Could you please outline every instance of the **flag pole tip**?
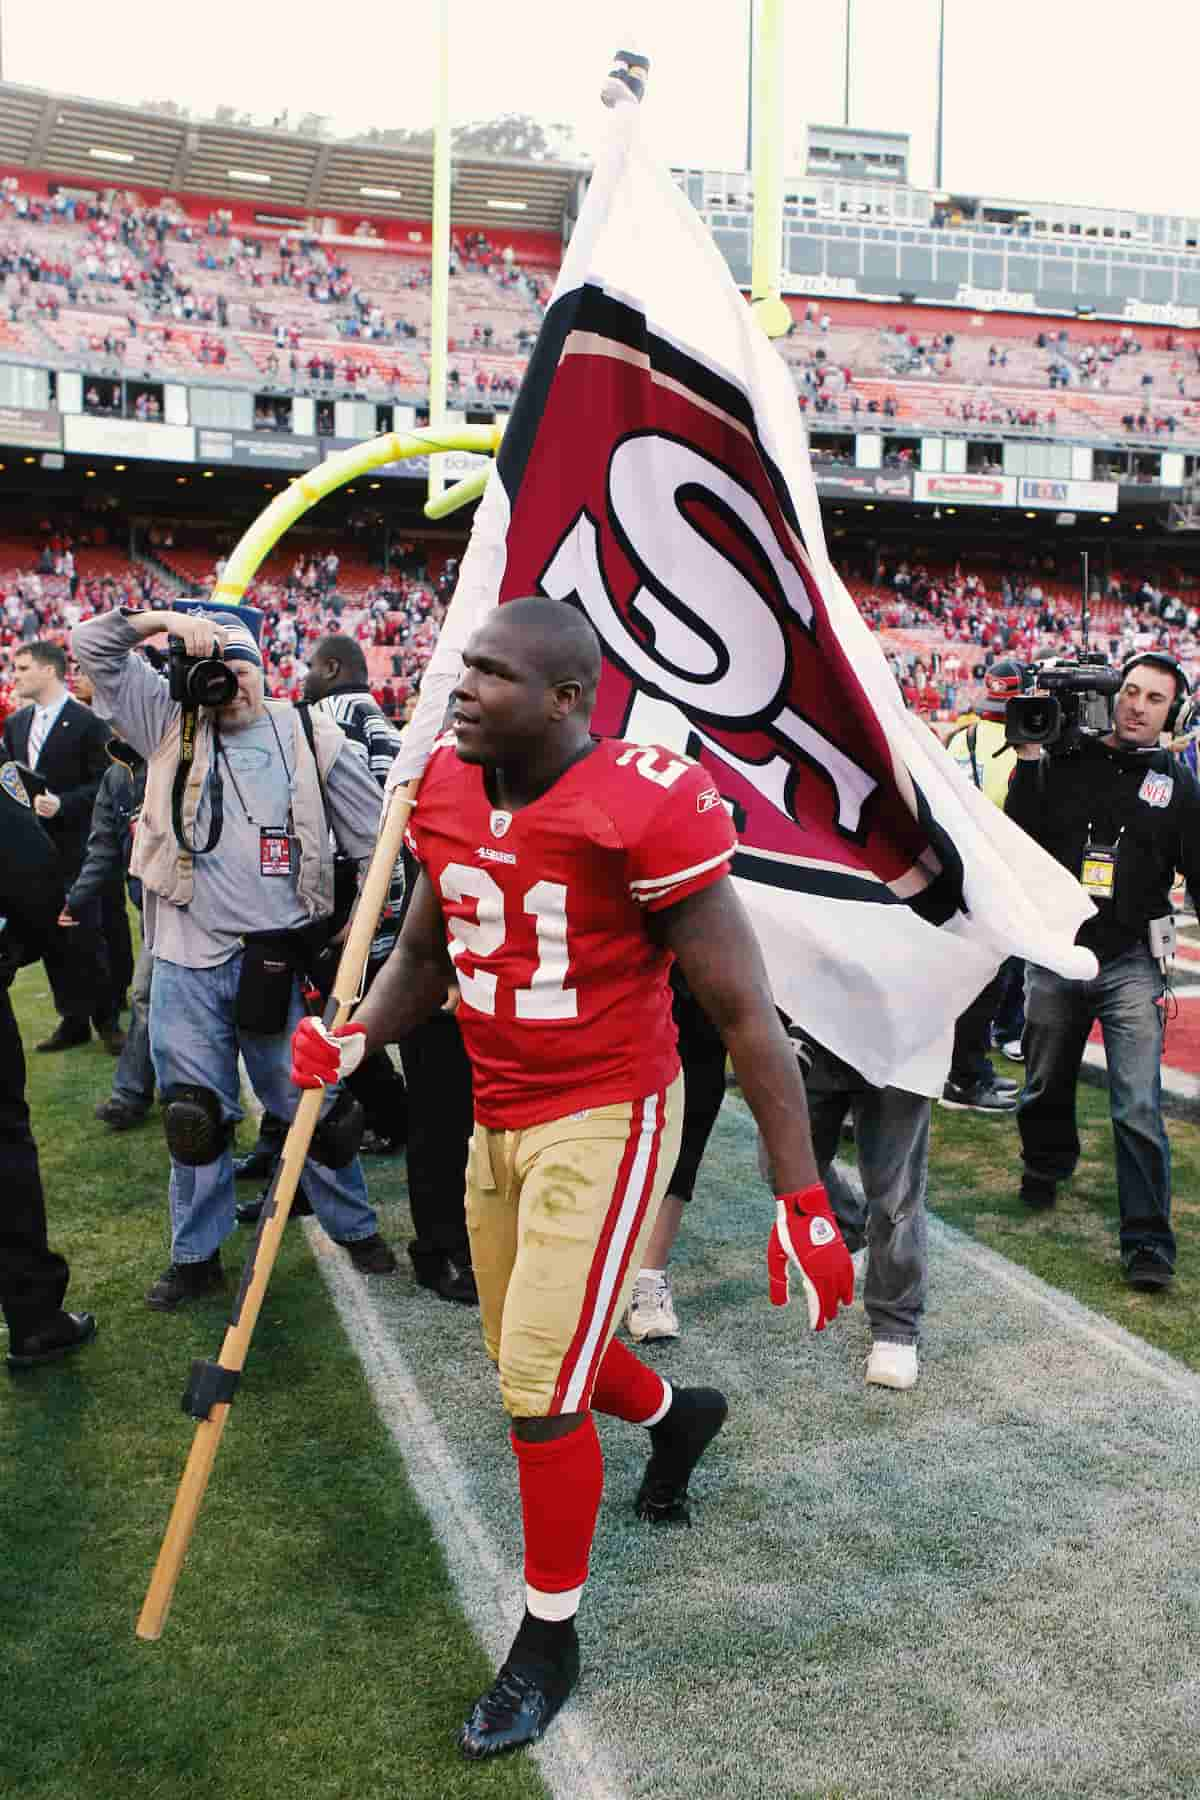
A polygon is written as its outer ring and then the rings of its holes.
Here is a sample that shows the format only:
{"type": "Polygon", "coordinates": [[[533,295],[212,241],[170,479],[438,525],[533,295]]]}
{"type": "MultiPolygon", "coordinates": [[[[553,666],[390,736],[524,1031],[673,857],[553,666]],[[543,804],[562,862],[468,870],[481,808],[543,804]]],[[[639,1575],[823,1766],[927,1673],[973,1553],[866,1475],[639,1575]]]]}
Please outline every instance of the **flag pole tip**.
{"type": "Polygon", "coordinates": [[[638,103],[643,99],[650,66],[648,58],[634,51],[619,50],[614,54],[613,63],[601,90],[601,100],[609,108],[632,103],[638,103]]]}

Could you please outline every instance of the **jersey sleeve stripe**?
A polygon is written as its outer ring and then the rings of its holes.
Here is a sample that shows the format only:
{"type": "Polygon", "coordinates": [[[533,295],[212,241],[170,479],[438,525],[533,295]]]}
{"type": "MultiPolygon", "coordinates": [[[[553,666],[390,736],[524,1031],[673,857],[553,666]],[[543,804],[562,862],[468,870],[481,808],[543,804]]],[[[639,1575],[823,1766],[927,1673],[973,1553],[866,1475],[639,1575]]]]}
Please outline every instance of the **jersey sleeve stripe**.
{"type": "Polygon", "coordinates": [[[730,860],[733,854],[732,846],[697,865],[666,875],[630,882],[630,892],[635,900],[643,901],[660,897],[674,888],[730,860]]]}

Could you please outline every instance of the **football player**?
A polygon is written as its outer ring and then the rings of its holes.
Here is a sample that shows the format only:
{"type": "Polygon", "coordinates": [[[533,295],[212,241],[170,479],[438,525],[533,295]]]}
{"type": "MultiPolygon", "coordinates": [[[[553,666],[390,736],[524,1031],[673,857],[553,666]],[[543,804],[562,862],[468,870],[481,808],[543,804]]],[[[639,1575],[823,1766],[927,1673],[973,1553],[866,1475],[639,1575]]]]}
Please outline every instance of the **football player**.
{"type": "Polygon", "coordinates": [[[758,944],[728,875],[736,835],[709,773],[665,750],[592,737],[588,726],[601,666],[600,644],[582,612],[559,601],[535,596],[499,606],[466,645],[448,733],[430,756],[408,837],[422,870],[398,944],[352,1021],[332,1032],[308,1017],[293,1036],[293,1078],[304,1087],[338,1081],[375,1048],[402,1037],[443,1002],[449,982],[462,994],[458,1016],[473,1071],[476,1126],[468,1166],[467,1215],[486,1349],[497,1365],[517,1463],[524,1530],[526,1611],[504,1665],[461,1729],[460,1746],[472,1758],[535,1741],[573,1688],[580,1663],[575,1626],[601,1494],[602,1462],[593,1409],[648,1427],[651,1452],[635,1505],[648,1522],[688,1522],[688,1479],[727,1413],[720,1392],[672,1386],[614,1338],[680,1146],[682,1086],[668,979],[673,958],[722,1036],[768,1149],[779,1193],[768,1253],[771,1300],[786,1304],[790,1268],[800,1273],[813,1326],[820,1330],[853,1295],[853,1270],[814,1164],[802,1078],[772,1002],[758,944]]]}

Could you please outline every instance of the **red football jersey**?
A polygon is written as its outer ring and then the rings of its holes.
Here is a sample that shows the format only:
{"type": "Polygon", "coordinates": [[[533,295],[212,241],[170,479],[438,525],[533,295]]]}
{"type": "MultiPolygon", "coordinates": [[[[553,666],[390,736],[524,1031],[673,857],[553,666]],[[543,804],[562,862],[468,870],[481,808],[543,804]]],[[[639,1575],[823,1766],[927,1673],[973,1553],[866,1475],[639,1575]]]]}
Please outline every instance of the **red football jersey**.
{"type": "Polygon", "coordinates": [[[726,874],[736,841],[732,823],[708,772],[666,750],[606,740],[565,772],[546,794],[513,815],[491,806],[481,766],[460,762],[449,738],[441,739],[426,769],[408,838],[439,896],[462,1000],[458,1016],[473,1069],[475,1116],[489,1129],[518,1129],[588,1108],[635,1099],[666,1087],[680,1070],[667,976],[673,957],[649,937],[644,914],[670,906],[726,874]]]}

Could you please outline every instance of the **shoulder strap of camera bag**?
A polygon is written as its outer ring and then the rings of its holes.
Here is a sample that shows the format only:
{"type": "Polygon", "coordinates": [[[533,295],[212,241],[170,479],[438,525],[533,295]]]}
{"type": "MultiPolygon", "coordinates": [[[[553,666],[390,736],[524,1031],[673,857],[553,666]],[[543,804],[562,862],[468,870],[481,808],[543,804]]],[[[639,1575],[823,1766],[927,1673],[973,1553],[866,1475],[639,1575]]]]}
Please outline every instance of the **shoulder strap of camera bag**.
{"type": "Polygon", "coordinates": [[[181,849],[193,856],[206,854],[215,848],[223,829],[223,790],[218,767],[219,743],[215,721],[213,725],[214,749],[210,790],[210,828],[207,842],[203,847],[188,844],[184,834],[182,816],[182,802],[194,759],[195,736],[199,714],[197,708],[185,707],[181,710],[180,729],[180,752],[172,790],[172,824],[176,840],[181,849]]]}

